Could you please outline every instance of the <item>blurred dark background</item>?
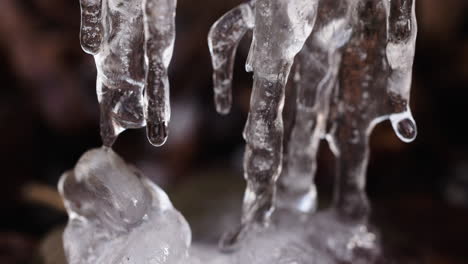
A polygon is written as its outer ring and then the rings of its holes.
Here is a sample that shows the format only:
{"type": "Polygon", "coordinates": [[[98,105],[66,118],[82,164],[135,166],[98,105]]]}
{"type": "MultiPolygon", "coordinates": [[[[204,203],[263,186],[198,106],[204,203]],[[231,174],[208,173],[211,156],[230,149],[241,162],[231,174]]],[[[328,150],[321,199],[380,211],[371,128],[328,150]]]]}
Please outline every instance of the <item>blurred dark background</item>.
{"type": "MultiPolygon", "coordinates": [[[[80,14],[78,1],[44,0],[0,0],[0,158],[2,181],[0,188],[0,263],[61,263],[50,256],[58,254],[48,241],[66,223],[66,217],[55,187],[61,174],[72,167],[83,152],[101,145],[98,128],[98,106],[95,93],[95,70],[93,58],[81,50],[78,39],[80,14]]],[[[468,263],[468,136],[468,129],[465,118],[468,94],[468,0],[418,0],[417,7],[419,29],[411,104],[419,132],[417,140],[410,144],[400,143],[388,123],[377,126],[372,137],[372,151],[368,174],[368,192],[374,207],[374,221],[400,249],[401,254],[415,256],[426,263],[468,263]]],[[[211,23],[242,0],[179,0],[177,18],[177,38],[170,72],[172,113],[169,141],[161,148],[154,148],[147,142],[144,130],[125,131],[115,144],[116,151],[167,190],[177,207],[195,223],[199,212],[205,210],[219,216],[228,211],[238,215],[243,185],[241,162],[244,141],[240,135],[247,115],[252,75],[244,73],[244,62],[250,45],[247,37],[241,45],[237,57],[234,86],[234,106],[231,115],[222,117],[216,113],[212,100],[211,67],[206,38],[211,23]],[[228,194],[235,205],[220,205],[223,196],[228,194]]],[[[325,144],[321,151],[317,180],[321,197],[330,197],[333,184],[333,162],[325,144]]]]}

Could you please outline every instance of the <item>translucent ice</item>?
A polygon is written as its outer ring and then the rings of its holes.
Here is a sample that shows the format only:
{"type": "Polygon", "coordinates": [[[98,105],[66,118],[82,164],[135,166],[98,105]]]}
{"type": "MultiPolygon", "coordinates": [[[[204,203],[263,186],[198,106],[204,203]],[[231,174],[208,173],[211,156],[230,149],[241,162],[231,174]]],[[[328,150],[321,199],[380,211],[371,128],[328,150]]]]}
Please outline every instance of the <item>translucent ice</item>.
{"type": "Polygon", "coordinates": [[[282,174],[279,180],[279,192],[277,204],[281,207],[306,212],[314,211],[316,204],[316,190],[313,179],[317,166],[316,157],[320,141],[326,134],[327,121],[329,116],[331,99],[336,85],[341,59],[340,50],[349,40],[352,30],[349,21],[350,1],[342,0],[322,0],[319,5],[317,20],[312,34],[296,60],[294,84],[296,91],[296,107],[294,125],[287,146],[282,174]]]}
{"type": "Polygon", "coordinates": [[[191,236],[191,232],[188,225],[182,215],[174,209],[166,194],[148,179],[140,174],[134,167],[128,165],[109,148],[105,147],[89,151],[83,155],[73,170],[63,174],[59,184],[59,190],[64,200],[69,217],[69,221],[64,234],[64,246],[69,264],[92,264],[99,263],[103,264],[128,263],[141,264],[164,263],[173,264],[186,263],[191,236]]]}
{"type": "Polygon", "coordinates": [[[364,192],[365,178],[368,156],[368,139],[373,128],[378,123],[390,118],[393,127],[399,138],[406,142],[414,140],[416,133],[416,126],[409,110],[409,96],[416,35],[416,21],[413,1],[369,1],[365,0],[345,1],[329,1],[323,0],[320,4],[317,20],[314,31],[306,46],[300,54],[297,67],[296,86],[298,90],[295,125],[291,134],[283,173],[280,182],[280,192],[278,204],[304,211],[310,210],[315,203],[315,187],[311,183],[315,172],[317,148],[321,138],[328,138],[330,147],[337,157],[338,175],[337,206],[344,215],[354,217],[365,217],[369,209],[364,192]]]}
{"type": "Polygon", "coordinates": [[[245,196],[242,223],[238,231],[225,238],[223,246],[228,246],[234,243],[247,232],[252,223],[267,224],[274,207],[276,179],[284,166],[280,179],[278,199],[275,203],[281,207],[301,212],[313,212],[316,202],[316,192],[313,180],[316,168],[316,157],[320,139],[326,139],[337,160],[337,182],[335,206],[345,219],[362,220],[368,218],[369,206],[364,190],[369,150],[369,137],[375,125],[389,118],[398,137],[405,142],[411,142],[416,136],[416,126],[409,107],[410,86],[417,28],[413,0],[324,0],[318,1],[304,1],[256,0],[233,9],[214,24],[209,37],[214,69],[215,102],[219,113],[228,113],[231,102],[232,67],[236,46],[246,31],[253,28],[253,41],[245,69],[254,72],[254,86],[251,99],[251,107],[244,134],[247,143],[244,166],[247,188],[245,196]],[[294,84],[297,96],[294,126],[285,151],[286,155],[283,162],[283,139],[282,113],[285,85],[294,57],[299,53],[296,62],[294,84]]]}
{"type": "Polygon", "coordinates": [[[333,113],[329,117],[329,136],[331,143],[337,151],[338,159],[338,172],[339,182],[336,205],[340,212],[346,217],[357,218],[366,217],[369,207],[364,190],[369,151],[369,137],[375,125],[387,119],[391,120],[396,133],[403,141],[408,142],[414,140],[416,133],[416,125],[409,109],[409,96],[417,28],[413,0],[374,1],[362,0],[353,4],[352,9],[353,16],[349,20],[353,30],[350,39],[342,52],[341,68],[338,77],[337,95],[332,104],[333,113]]]}
{"type": "Polygon", "coordinates": [[[251,99],[249,116],[244,130],[244,137],[247,143],[244,160],[245,177],[247,181],[247,187],[244,199],[243,214],[241,226],[237,232],[226,237],[224,245],[228,247],[236,242],[252,224],[267,225],[272,212],[275,193],[275,184],[281,170],[283,130],[282,112],[284,101],[285,87],[292,64],[296,55],[301,49],[312,30],[316,15],[317,1],[303,0],[258,0],[249,4],[244,4],[229,12],[214,24],[209,37],[210,49],[213,56],[215,96],[218,111],[222,113],[228,112],[230,105],[230,90],[232,75],[232,65],[237,44],[247,30],[253,26],[253,38],[246,69],[254,71],[254,81],[251,99]],[[251,14],[254,14],[253,25],[251,14]]]}
{"type": "Polygon", "coordinates": [[[253,1],[249,3],[242,4],[228,12],[217,21],[212,27],[209,33],[208,40],[210,51],[212,55],[212,63],[214,71],[213,75],[215,104],[218,112],[222,114],[227,114],[230,110],[232,102],[232,94],[231,90],[232,84],[234,60],[238,44],[248,30],[252,30],[254,23],[253,1]]]}
{"type": "Polygon", "coordinates": [[[82,20],[80,38],[83,49],[94,56],[98,73],[97,80],[97,92],[101,110],[101,135],[105,146],[111,146],[119,133],[128,128],[139,128],[147,125],[147,132],[150,142],[157,146],[164,144],[167,137],[167,124],[170,118],[169,95],[169,87],[167,73],[167,68],[171,59],[175,35],[175,14],[176,0],[131,0],[127,1],[117,0],[81,0],[81,16],[82,20]]]}

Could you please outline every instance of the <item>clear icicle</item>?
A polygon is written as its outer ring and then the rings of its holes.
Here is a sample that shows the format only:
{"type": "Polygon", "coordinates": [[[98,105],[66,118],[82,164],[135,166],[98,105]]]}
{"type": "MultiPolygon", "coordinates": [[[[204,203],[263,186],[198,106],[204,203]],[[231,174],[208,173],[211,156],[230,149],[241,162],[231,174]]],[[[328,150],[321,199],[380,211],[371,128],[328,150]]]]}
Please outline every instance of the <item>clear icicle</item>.
{"type": "Polygon", "coordinates": [[[160,146],[164,144],[167,138],[167,128],[170,117],[169,86],[168,75],[168,67],[172,57],[175,37],[175,18],[176,0],[143,0],[144,7],[145,35],[145,58],[146,66],[145,99],[146,110],[147,132],[148,138],[151,143],[156,146],[160,146]]]}
{"type": "MultiPolygon", "coordinates": [[[[144,54],[142,46],[144,41],[143,28],[143,19],[141,1],[135,0],[126,2],[121,5],[115,0],[103,1],[101,22],[103,27],[103,37],[99,51],[95,56],[96,65],[98,73],[97,80],[97,90],[101,111],[101,135],[104,145],[111,146],[119,133],[128,128],[139,128],[145,125],[143,106],[144,68],[142,64],[144,58],[144,54]]],[[[87,12],[83,10],[82,16],[87,12]]]]}
{"type": "Polygon", "coordinates": [[[342,0],[320,1],[314,31],[296,60],[296,75],[294,81],[294,87],[297,91],[296,108],[294,125],[288,141],[282,174],[279,180],[279,192],[277,202],[280,207],[291,209],[301,212],[310,212],[315,210],[317,193],[313,179],[317,166],[316,157],[320,141],[326,134],[326,127],[330,109],[331,97],[336,84],[341,58],[339,50],[349,41],[351,30],[347,17],[349,7],[348,1],[342,0]]]}
{"type": "Polygon", "coordinates": [[[343,51],[341,67],[339,77],[339,87],[337,96],[332,107],[334,111],[329,120],[331,125],[329,137],[333,146],[337,149],[338,159],[337,165],[338,181],[336,200],[336,205],[339,212],[348,219],[364,219],[368,217],[369,207],[364,188],[369,152],[369,137],[375,125],[387,119],[391,119],[396,133],[407,142],[413,140],[416,135],[416,126],[409,110],[409,95],[411,80],[411,71],[415,47],[414,42],[416,34],[416,21],[414,13],[414,2],[397,0],[387,1],[360,0],[354,1],[352,11],[354,15],[349,19],[353,29],[350,41],[343,51]]]}
{"type": "Polygon", "coordinates": [[[215,106],[219,114],[229,114],[232,102],[232,84],[233,68],[236,51],[239,43],[247,31],[252,29],[254,24],[253,3],[242,4],[222,16],[211,28],[208,38],[208,42],[214,71],[213,75],[215,106]]]}
{"type": "MultiPolygon", "coordinates": [[[[244,137],[247,143],[244,161],[244,172],[247,182],[241,227],[235,233],[227,235],[222,242],[224,249],[235,245],[248,229],[255,225],[263,226],[268,224],[270,216],[274,209],[274,199],[276,191],[276,181],[281,171],[282,153],[283,127],[282,113],[284,101],[285,87],[291,67],[295,57],[299,52],[312,31],[315,20],[317,7],[317,1],[301,0],[290,1],[284,0],[257,0],[255,4],[255,19],[253,40],[246,68],[252,68],[254,75],[254,81],[251,99],[249,116],[244,131],[244,137]]],[[[232,72],[228,65],[223,74],[228,76],[224,79],[230,80],[232,72]]],[[[235,39],[227,42],[234,43],[239,37],[225,36],[221,39],[235,39]]],[[[230,56],[229,63],[232,63],[232,50],[230,56]]],[[[237,20],[243,19],[242,16],[237,16],[237,20]]]]}
{"type": "Polygon", "coordinates": [[[81,12],[81,20],[80,39],[81,45],[84,51],[90,54],[95,54],[99,51],[103,38],[102,11],[102,0],[80,0],[81,12]]]}
{"type": "Polygon", "coordinates": [[[113,0],[104,1],[94,0],[81,0],[81,14],[82,20],[80,37],[82,46],[85,51],[94,55],[98,74],[97,79],[97,93],[101,111],[101,136],[105,146],[111,146],[120,132],[129,128],[139,128],[149,124],[148,137],[153,144],[160,145],[165,141],[167,135],[166,128],[169,117],[169,98],[167,75],[167,67],[171,58],[174,39],[174,30],[175,0],[160,1],[156,0],[146,0],[143,5],[142,0],[121,1],[113,0]],[[146,89],[146,96],[142,94],[146,89]]]}
{"type": "MultiPolygon", "coordinates": [[[[339,0],[322,0],[314,32],[299,56],[297,64],[295,86],[297,97],[295,123],[286,150],[285,169],[281,178],[278,205],[304,212],[312,211],[315,203],[315,188],[312,181],[316,168],[316,155],[320,139],[325,138],[337,159],[337,191],[335,204],[340,214],[353,219],[366,219],[370,208],[364,190],[369,150],[368,142],[371,131],[377,123],[390,119],[397,135],[405,142],[411,142],[416,136],[416,125],[409,109],[409,96],[416,35],[416,23],[413,0],[339,0]]],[[[274,205],[276,179],[281,171],[283,131],[281,114],[284,100],[284,87],[294,58],[301,49],[314,25],[317,2],[305,1],[261,0],[254,2],[255,15],[253,39],[245,69],[254,72],[254,84],[251,100],[251,108],[243,136],[247,142],[244,165],[247,188],[244,200],[242,223],[238,231],[225,237],[221,245],[227,247],[234,245],[253,224],[267,224],[274,205]]],[[[245,16],[248,5],[244,4],[227,14],[215,24],[210,35],[210,43],[215,71],[215,94],[218,112],[228,113],[231,102],[232,65],[236,47],[243,34],[250,28],[245,16]]]]}
{"type": "Polygon", "coordinates": [[[393,112],[390,117],[394,131],[403,142],[410,142],[414,140],[417,134],[416,125],[409,108],[409,101],[416,42],[417,30],[417,24],[415,12],[415,0],[392,0],[389,9],[388,27],[387,25],[389,42],[386,49],[387,56],[391,69],[390,81],[387,89],[394,99],[392,103],[394,107],[393,112]]]}

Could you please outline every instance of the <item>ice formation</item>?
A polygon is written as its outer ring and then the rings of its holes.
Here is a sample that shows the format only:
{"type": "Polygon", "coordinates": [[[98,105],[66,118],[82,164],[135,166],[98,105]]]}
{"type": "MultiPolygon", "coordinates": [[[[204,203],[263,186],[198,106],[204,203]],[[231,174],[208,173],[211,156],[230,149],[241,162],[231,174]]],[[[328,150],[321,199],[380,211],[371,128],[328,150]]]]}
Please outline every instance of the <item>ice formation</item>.
{"type": "Polygon", "coordinates": [[[409,97],[417,27],[413,0],[324,0],[318,1],[256,0],[236,7],[217,21],[210,30],[209,41],[214,71],[215,102],[218,112],[225,114],[230,110],[231,98],[232,68],[236,47],[247,30],[253,30],[253,38],[245,69],[254,72],[254,81],[251,99],[251,107],[244,134],[247,145],[244,160],[245,177],[247,181],[242,224],[237,232],[226,237],[222,245],[228,247],[236,243],[253,223],[268,225],[269,219],[276,205],[300,212],[313,212],[316,202],[316,191],[313,183],[318,145],[321,139],[326,139],[336,157],[337,175],[336,197],[334,206],[343,219],[365,221],[370,210],[364,190],[366,170],[369,152],[369,137],[376,123],[389,119],[398,137],[406,143],[415,139],[416,126],[409,107],[409,97]],[[283,139],[282,112],[285,85],[294,57],[298,54],[295,67],[294,86],[297,95],[294,125],[285,153],[283,170],[283,152],[282,147],[283,139]],[[276,181],[281,172],[279,194],[276,200],[276,181]]]}
{"type": "Polygon", "coordinates": [[[126,129],[147,126],[148,139],[155,145],[163,144],[167,136],[167,125],[170,115],[167,70],[173,52],[176,0],[81,0],[82,14],[81,43],[84,50],[94,55],[98,72],[97,87],[101,111],[101,133],[105,147],[85,152],[74,169],[62,175],[59,187],[69,215],[69,221],[64,234],[64,244],[69,264],[103,263],[212,264],[282,264],[375,263],[381,256],[379,236],[367,222],[370,209],[364,189],[369,150],[369,137],[375,125],[389,119],[395,132],[403,142],[413,141],[416,135],[416,126],[409,107],[411,79],[417,29],[414,0],[253,0],[242,3],[221,17],[211,28],[208,40],[212,57],[216,110],[225,115],[230,111],[234,59],[238,44],[248,31],[254,32],[245,70],[253,72],[253,86],[248,117],[244,131],[246,146],[244,161],[244,175],[247,182],[240,227],[223,237],[221,247],[232,252],[224,254],[211,245],[191,245],[191,230],[183,217],[173,206],[165,193],[133,167],[127,164],[109,148],[119,133],[126,129]],[[316,159],[319,142],[325,139],[336,158],[337,179],[335,200],[332,209],[314,214],[317,196],[313,180],[317,165],[316,159]],[[295,92],[295,112],[290,138],[284,139],[283,112],[286,85],[289,79],[295,92]],[[294,78],[289,78],[292,69],[294,78]]]}
{"type": "Polygon", "coordinates": [[[80,0],[81,8],[81,28],[80,37],[82,48],[88,53],[94,55],[97,69],[97,93],[101,111],[101,135],[104,145],[111,146],[119,133],[128,128],[138,128],[147,126],[147,133],[149,141],[154,145],[159,146],[165,143],[167,136],[167,126],[170,118],[169,87],[167,69],[172,56],[175,36],[175,16],[176,0],[80,0]]]}
{"type": "Polygon", "coordinates": [[[83,155],[73,170],[65,173],[60,180],[59,189],[64,200],[69,217],[69,221],[64,234],[64,246],[69,264],[114,264],[118,263],[149,264],[171,264],[186,263],[191,237],[190,228],[181,214],[175,210],[166,194],[158,187],[148,179],[142,175],[133,167],[127,164],[109,148],[103,147],[99,149],[90,150],[83,155]]]}
{"type": "Polygon", "coordinates": [[[215,86],[215,97],[218,111],[225,113],[229,110],[231,97],[230,92],[232,73],[232,67],[235,49],[239,41],[249,28],[253,28],[253,39],[246,67],[248,71],[253,71],[254,77],[253,89],[250,104],[250,111],[244,131],[244,137],[247,142],[244,161],[244,172],[247,182],[247,186],[244,198],[243,213],[241,227],[233,234],[228,235],[225,240],[225,247],[234,244],[253,224],[266,225],[274,208],[275,185],[281,170],[282,156],[283,127],[282,112],[284,103],[285,87],[295,56],[301,50],[304,43],[311,33],[316,17],[318,1],[304,0],[258,0],[247,4],[243,4],[223,16],[211,29],[209,39],[210,49],[213,55],[213,59],[215,86]]]}
{"type": "Polygon", "coordinates": [[[185,219],[172,205],[167,194],[132,166],[127,164],[109,148],[103,147],[88,151],[82,156],[73,170],[64,173],[58,186],[69,215],[69,221],[64,233],[64,247],[69,264],[92,264],[96,263],[109,264],[125,263],[138,264],[231,264],[247,263],[252,264],[288,264],[292,263],[305,264],[334,264],[336,259],[356,263],[369,263],[369,256],[374,256],[376,237],[362,225],[347,225],[337,221],[335,216],[323,212],[313,216],[314,225],[304,225],[300,218],[288,216],[288,219],[275,219],[275,223],[266,229],[254,228],[250,230],[250,234],[239,247],[237,251],[230,254],[223,254],[213,245],[191,245],[191,231],[185,219]],[[357,249],[369,250],[364,262],[360,262],[355,253],[357,249]]]}

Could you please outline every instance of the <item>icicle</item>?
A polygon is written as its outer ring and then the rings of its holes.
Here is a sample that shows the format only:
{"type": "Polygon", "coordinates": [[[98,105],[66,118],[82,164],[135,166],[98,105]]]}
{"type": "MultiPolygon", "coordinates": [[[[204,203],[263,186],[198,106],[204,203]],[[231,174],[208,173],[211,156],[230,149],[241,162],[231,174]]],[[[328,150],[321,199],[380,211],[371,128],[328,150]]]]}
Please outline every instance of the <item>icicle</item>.
{"type": "Polygon", "coordinates": [[[315,210],[317,193],[313,179],[317,166],[316,157],[320,141],[326,134],[326,127],[329,115],[332,93],[336,85],[341,58],[340,50],[348,41],[351,33],[351,29],[347,19],[347,15],[349,6],[346,0],[326,1],[319,4],[317,20],[312,35],[308,40],[303,50],[299,53],[296,65],[296,74],[294,86],[297,91],[295,122],[287,146],[283,172],[279,180],[279,186],[278,205],[284,208],[296,210],[300,212],[311,212],[315,210]]]}
{"type": "Polygon", "coordinates": [[[409,110],[409,94],[411,79],[411,70],[414,53],[414,42],[416,34],[416,21],[414,15],[414,2],[394,0],[390,1],[390,6],[384,1],[361,0],[354,3],[353,14],[350,20],[353,27],[353,33],[350,41],[343,53],[342,63],[339,78],[338,96],[333,107],[334,117],[330,122],[333,128],[330,132],[330,136],[338,154],[338,189],[336,199],[336,205],[340,214],[349,219],[367,219],[370,208],[364,190],[369,151],[369,137],[375,125],[387,119],[391,119],[396,133],[405,141],[411,141],[416,136],[416,126],[409,110]],[[401,28],[402,22],[408,23],[401,28]],[[405,37],[401,40],[402,32],[405,37]]]}
{"type": "MultiPolygon", "coordinates": [[[[255,4],[255,20],[253,41],[247,64],[254,72],[254,81],[249,115],[244,131],[244,137],[247,143],[244,161],[244,173],[248,184],[244,198],[243,214],[241,226],[236,233],[227,235],[222,242],[223,247],[228,248],[236,244],[241,237],[254,225],[267,226],[270,216],[274,209],[275,185],[281,170],[283,130],[282,112],[284,101],[285,87],[292,64],[296,55],[302,48],[312,30],[316,15],[317,1],[297,0],[293,1],[279,0],[258,0],[255,4]]],[[[238,34],[233,39],[230,43],[236,43],[238,34]]],[[[228,65],[225,73],[231,72],[228,65]]],[[[225,79],[230,80],[229,74],[225,79]]],[[[238,21],[243,16],[238,16],[238,21]]],[[[232,56],[232,50],[228,55],[232,56]]]]}
{"type": "Polygon", "coordinates": [[[99,51],[103,38],[102,13],[102,0],[80,0],[81,12],[81,22],[80,37],[81,45],[84,51],[90,54],[95,54],[99,51]]]}
{"type": "Polygon", "coordinates": [[[158,146],[163,144],[167,137],[167,124],[170,118],[169,95],[169,86],[167,78],[167,68],[171,59],[174,41],[174,21],[176,0],[144,0],[135,0],[122,2],[115,0],[101,1],[81,0],[82,13],[81,40],[82,47],[85,51],[94,55],[98,72],[97,81],[97,91],[101,112],[101,136],[105,146],[111,146],[120,132],[130,128],[139,128],[148,124],[148,137],[151,143],[158,146]]]}
{"type": "Polygon", "coordinates": [[[146,65],[145,100],[146,110],[147,132],[148,138],[151,143],[156,146],[160,146],[164,144],[167,138],[167,128],[170,117],[169,86],[168,75],[167,76],[168,67],[172,57],[175,37],[175,18],[176,0],[143,0],[144,5],[145,37],[145,59],[146,65]]]}
{"type": "Polygon", "coordinates": [[[143,109],[143,98],[142,93],[144,85],[143,48],[143,17],[141,7],[141,1],[130,1],[120,5],[116,0],[103,1],[102,14],[103,38],[99,50],[95,55],[96,66],[98,71],[97,82],[97,90],[101,111],[101,134],[104,145],[111,146],[119,133],[128,128],[139,128],[145,125],[143,109]]]}
{"type": "Polygon", "coordinates": [[[219,114],[229,114],[232,102],[232,91],[231,93],[234,60],[238,44],[248,30],[252,30],[254,22],[253,2],[248,4],[242,4],[222,16],[211,28],[208,38],[208,42],[210,50],[214,72],[213,75],[215,106],[219,114]]]}

